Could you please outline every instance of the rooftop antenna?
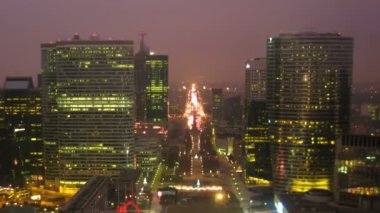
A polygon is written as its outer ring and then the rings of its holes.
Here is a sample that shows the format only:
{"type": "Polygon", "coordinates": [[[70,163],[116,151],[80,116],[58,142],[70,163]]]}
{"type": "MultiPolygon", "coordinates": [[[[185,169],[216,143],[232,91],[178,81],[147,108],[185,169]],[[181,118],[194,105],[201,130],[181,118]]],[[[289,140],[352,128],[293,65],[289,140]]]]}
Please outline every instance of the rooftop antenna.
{"type": "Polygon", "coordinates": [[[148,33],[142,32],[140,33],[139,34],[140,38],[141,36],[140,45],[140,51],[145,50],[145,46],[144,39],[147,34],[148,33]]]}

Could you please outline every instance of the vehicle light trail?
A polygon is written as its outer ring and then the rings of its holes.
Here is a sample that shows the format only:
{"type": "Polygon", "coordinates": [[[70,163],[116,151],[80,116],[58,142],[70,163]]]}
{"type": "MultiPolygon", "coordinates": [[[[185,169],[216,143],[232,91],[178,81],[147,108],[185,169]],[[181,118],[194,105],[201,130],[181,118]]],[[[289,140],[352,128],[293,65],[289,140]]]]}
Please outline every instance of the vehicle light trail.
{"type": "Polygon", "coordinates": [[[191,88],[188,93],[188,97],[186,105],[186,107],[184,115],[187,119],[187,124],[190,129],[193,129],[194,127],[199,130],[200,129],[202,120],[206,115],[204,111],[203,106],[199,92],[197,89],[195,84],[193,83],[191,86],[191,88]]]}

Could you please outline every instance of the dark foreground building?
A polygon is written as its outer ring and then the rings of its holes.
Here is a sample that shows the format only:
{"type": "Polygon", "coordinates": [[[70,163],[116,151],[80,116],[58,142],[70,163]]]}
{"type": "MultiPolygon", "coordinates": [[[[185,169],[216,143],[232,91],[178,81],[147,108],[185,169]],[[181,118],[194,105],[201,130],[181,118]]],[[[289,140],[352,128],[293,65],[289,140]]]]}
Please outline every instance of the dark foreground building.
{"type": "Polygon", "coordinates": [[[243,140],[244,140],[246,159],[245,169],[246,173],[246,179],[250,182],[257,184],[269,184],[272,178],[270,146],[268,131],[268,121],[266,105],[266,77],[267,73],[266,58],[255,58],[247,60],[245,67],[245,112],[244,135],[243,140]]]}
{"type": "Polygon", "coordinates": [[[42,124],[42,118],[40,98],[40,93],[39,89],[34,87],[33,82],[31,77],[7,77],[5,81],[4,88],[0,91],[1,103],[0,109],[1,135],[1,150],[0,157],[2,166],[0,166],[2,183],[4,184],[23,185],[28,183],[41,184],[44,176],[43,163],[42,124]]]}
{"type": "Polygon", "coordinates": [[[270,146],[268,132],[268,120],[266,108],[266,100],[251,100],[247,107],[246,122],[245,126],[244,139],[246,159],[246,177],[248,181],[258,184],[263,184],[265,185],[270,183],[272,179],[271,161],[270,152],[270,146]]]}

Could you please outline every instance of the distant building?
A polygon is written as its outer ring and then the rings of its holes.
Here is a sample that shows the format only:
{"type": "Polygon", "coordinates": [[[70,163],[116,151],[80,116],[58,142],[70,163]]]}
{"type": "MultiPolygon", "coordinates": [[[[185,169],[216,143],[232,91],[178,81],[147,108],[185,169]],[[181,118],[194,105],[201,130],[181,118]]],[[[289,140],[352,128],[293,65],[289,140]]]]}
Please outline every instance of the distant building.
{"type": "Polygon", "coordinates": [[[140,51],[135,55],[135,59],[134,63],[135,67],[135,76],[136,114],[136,122],[152,122],[163,125],[167,124],[169,108],[168,107],[168,93],[169,89],[168,80],[168,55],[159,55],[149,51],[149,47],[145,46],[144,39],[145,35],[143,32],[140,44],[140,51]]]}
{"type": "Polygon", "coordinates": [[[77,34],[70,40],[41,44],[42,58],[42,103],[44,116],[43,123],[43,134],[45,158],[46,178],[45,187],[55,187],[64,192],[74,192],[90,178],[95,175],[117,178],[122,170],[126,168],[131,161],[132,154],[129,154],[134,142],[133,133],[133,125],[135,120],[134,111],[134,83],[133,42],[126,40],[100,40],[96,34],[91,35],[90,40],[81,40],[77,34]]]}
{"type": "Polygon", "coordinates": [[[217,122],[216,123],[222,120],[222,114],[223,96],[223,90],[219,88],[213,88],[212,91],[212,118],[213,122],[217,122]]]}
{"type": "Polygon", "coordinates": [[[337,141],[336,148],[336,156],[335,181],[336,201],[344,205],[353,206],[364,210],[367,209],[380,211],[380,137],[376,137],[367,135],[344,135],[337,141]]]}
{"type": "Polygon", "coordinates": [[[334,148],[336,141],[342,134],[347,132],[349,128],[351,86],[353,55],[353,39],[336,33],[321,33],[307,32],[295,34],[282,34],[267,39],[267,106],[269,129],[269,137],[271,144],[273,179],[274,190],[281,193],[304,192],[314,188],[331,190],[332,185],[334,165],[334,148]]]}
{"type": "Polygon", "coordinates": [[[223,108],[222,110],[223,120],[227,121],[230,125],[240,125],[242,122],[242,112],[241,97],[239,96],[234,96],[232,97],[226,98],[223,102],[223,108]]]}
{"type": "Polygon", "coordinates": [[[44,174],[43,159],[42,128],[42,116],[40,99],[40,92],[38,88],[34,88],[32,78],[30,77],[6,77],[4,88],[0,91],[1,101],[0,111],[1,119],[1,126],[5,132],[3,144],[3,148],[9,153],[2,153],[0,158],[8,156],[8,165],[11,165],[11,174],[7,174],[1,173],[2,175],[10,177],[14,185],[21,185],[27,183],[31,183],[38,184],[42,183],[44,174]]]}
{"type": "Polygon", "coordinates": [[[376,121],[380,120],[379,109],[378,96],[379,96],[378,91],[373,88],[370,88],[370,104],[368,106],[368,112],[370,119],[376,121]]]}
{"type": "Polygon", "coordinates": [[[152,177],[156,171],[161,160],[161,141],[159,135],[152,132],[144,132],[146,133],[136,135],[134,150],[136,163],[136,168],[141,170],[143,175],[148,178],[152,177]]]}
{"type": "Polygon", "coordinates": [[[152,122],[162,124],[166,124],[168,119],[168,59],[168,55],[156,55],[152,53],[152,54],[147,57],[145,65],[146,71],[146,79],[147,83],[145,89],[145,116],[147,122],[152,122]]]}
{"type": "Polygon", "coordinates": [[[266,71],[267,73],[266,66],[266,58],[251,58],[246,62],[245,69],[245,104],[249,104],[251,100],[266,100],[266,71]]]}

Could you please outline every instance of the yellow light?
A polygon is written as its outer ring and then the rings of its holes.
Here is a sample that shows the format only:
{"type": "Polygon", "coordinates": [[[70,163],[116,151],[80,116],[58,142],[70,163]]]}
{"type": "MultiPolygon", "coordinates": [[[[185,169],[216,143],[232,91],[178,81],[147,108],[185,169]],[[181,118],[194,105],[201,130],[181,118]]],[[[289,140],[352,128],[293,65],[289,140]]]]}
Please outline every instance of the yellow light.
{"type": "Polygon", "coordinates": [[[250,177],[247,178],[249,182],[253,182],[259,185],[270,185],[271,183],[272,182],[265,179],[248,176],[250,177]]]}
{"type": "Polygon", "coordinates": [[[224,194],[222,193],[216,193],[215,197],[216,201],[220,201],[224,199],[224,194]]]}
{"type": "Polygon", "coordinates": [[[322,189],[329,190],[329,179],[318,179],[314,180],[300,179],[294,179],[292,183],[292,191],[295,192],[305,192],[311,189],[322,189]]]}
{"type": "Polygon", "coordinates": [[[32,200],[41,200],[41,195],[37,194],[38,195],[33,195],[29,198],[32,200]]]}

